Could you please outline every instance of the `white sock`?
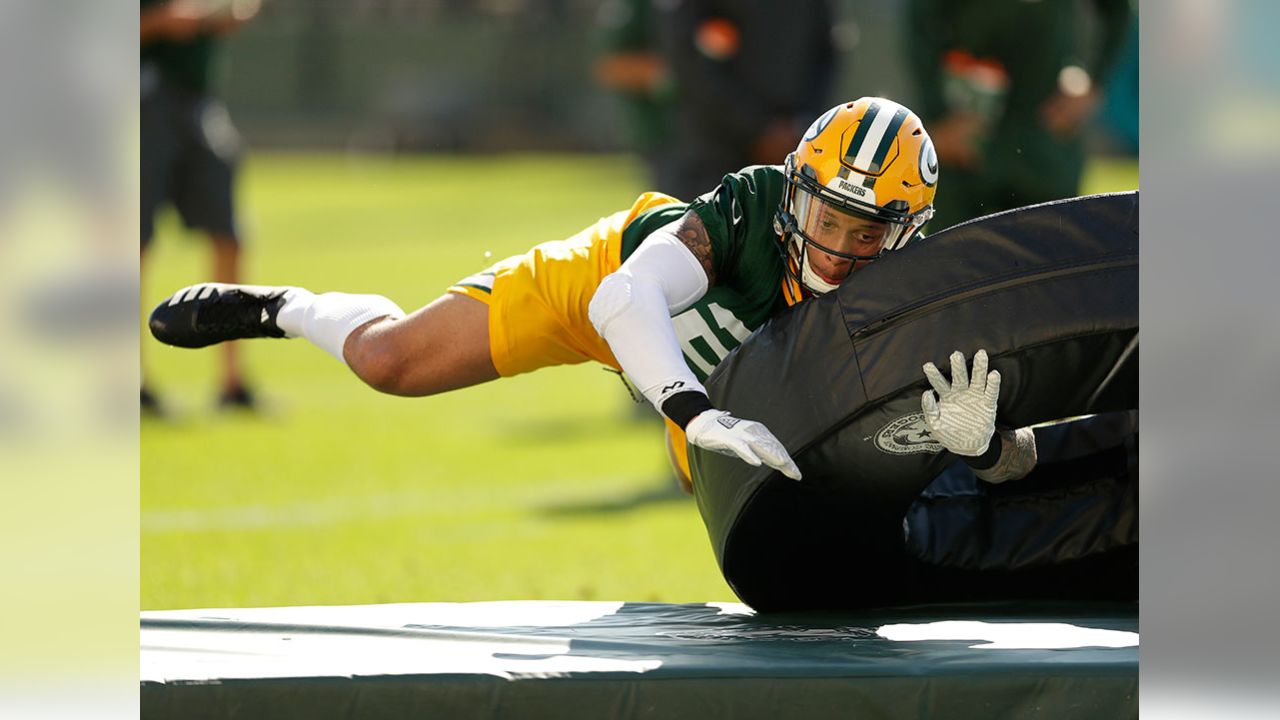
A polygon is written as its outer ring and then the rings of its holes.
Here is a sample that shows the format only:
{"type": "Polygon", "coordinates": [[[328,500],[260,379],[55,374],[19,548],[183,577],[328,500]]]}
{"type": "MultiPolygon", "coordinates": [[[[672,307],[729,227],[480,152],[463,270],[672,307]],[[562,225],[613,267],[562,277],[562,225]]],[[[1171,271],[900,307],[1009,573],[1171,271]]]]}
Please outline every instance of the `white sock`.
{"type": "Polygon", "coordinates": [[[302,288],[292,288],[285,294],[285,301],[276,318],[277,325],[290,337],[303,337],[345,363],[343,352],[345,341],[352,331],[374,319],[385,316],[404,317],[404,311],[391,300],[379,295],[330,292],[317,295],[302,288]]]}

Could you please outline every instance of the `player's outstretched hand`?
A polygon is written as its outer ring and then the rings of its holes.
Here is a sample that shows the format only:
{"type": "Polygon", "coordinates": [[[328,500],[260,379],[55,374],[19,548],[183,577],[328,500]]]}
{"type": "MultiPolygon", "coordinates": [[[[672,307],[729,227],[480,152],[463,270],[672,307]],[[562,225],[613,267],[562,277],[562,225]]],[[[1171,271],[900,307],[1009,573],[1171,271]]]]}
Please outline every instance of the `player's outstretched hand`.
{"type": "Polygon", "coordinates": [[[726,455],[735,456],[752,466],[768,465],[795,480],[801,480],[801,473],[781,442],[761,423],[737,418],[722,410],[707,410],[695,417],[686,427],[686,435],[689,442],[699,447],[726,455]]]}
{"type": "Polygon", "coordinates": [[[995,431],[995,419],[1001,379],[998,371],[988,371],[988,355],[981,348],[974,356],[971,381],[963,352],[956,351],[950,357],[952,376],[949,384],[932,362],[926,363],[923,370],[933,389],[923,393],[922,405],[925,421],[934,438],[951,452],[964,456],[980,456],[987,450],[995,431]]]}

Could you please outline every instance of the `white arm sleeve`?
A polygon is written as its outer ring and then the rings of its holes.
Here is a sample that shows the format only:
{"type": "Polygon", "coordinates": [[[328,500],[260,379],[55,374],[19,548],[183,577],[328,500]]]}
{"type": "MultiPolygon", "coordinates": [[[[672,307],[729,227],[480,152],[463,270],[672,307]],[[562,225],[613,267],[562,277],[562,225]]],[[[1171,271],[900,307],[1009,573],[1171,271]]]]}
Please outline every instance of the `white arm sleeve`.
{"type": "Polygon", "coordinates": [[[685,362],[670,317],[686,309],[705,294],[708,288],[708,279],[700,262],[674,233],[672,223],[649,235],[618,270],[603,279],[589,305],[589,318],[597,331],[608,343],[618,362],[644,396],[661,412],[662,404],[672,394],[690,390],[706,393],[685,362]]]}

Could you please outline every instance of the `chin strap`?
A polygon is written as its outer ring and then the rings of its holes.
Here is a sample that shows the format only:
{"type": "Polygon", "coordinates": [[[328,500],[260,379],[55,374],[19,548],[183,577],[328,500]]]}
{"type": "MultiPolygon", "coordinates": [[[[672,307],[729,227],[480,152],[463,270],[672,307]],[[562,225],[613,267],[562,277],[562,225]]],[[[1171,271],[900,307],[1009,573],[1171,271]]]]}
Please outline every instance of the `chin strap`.
{"type": "Polygon", "coordinates": [[[803,243],[801,249],[801,271],[802,285],[815,294],[824,294],[835,291],[840,285],[830,283],[824,279],[813,270],[811,260],[803,243]]]}
{"type": "Polygon", "coordinates": [[[788,308],[815,294],[805,286],[802,280],[802,270],[796,267],[796,262],[790,251],[791,240],[798,226],[793,216],[780,204],[775,214],[773,226],[778,238],[776,247],[784,267],[784,276],[782,282],[783,295],[788,308]]]}
{"type": "Polygon", "coordinates": [[[789,271],[784,274],[782,281],[783,298],[788,307],[794,306],[805,298],[807,294],[789,271]]]}

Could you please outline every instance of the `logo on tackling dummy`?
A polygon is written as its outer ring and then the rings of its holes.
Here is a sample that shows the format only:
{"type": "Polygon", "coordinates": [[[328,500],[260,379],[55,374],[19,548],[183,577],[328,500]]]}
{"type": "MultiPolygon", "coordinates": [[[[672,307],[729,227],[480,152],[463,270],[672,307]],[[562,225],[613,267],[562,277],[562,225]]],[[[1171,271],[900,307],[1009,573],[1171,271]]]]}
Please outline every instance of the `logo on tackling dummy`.
{"type": "Polygon", "coordinates": [[[894,420],[882,427],[874,436],[875,447],[883,452],[893,454],[938,453],[945,448],[933,438],[926,424],[922,413],[915,413],[894,420]]]}

